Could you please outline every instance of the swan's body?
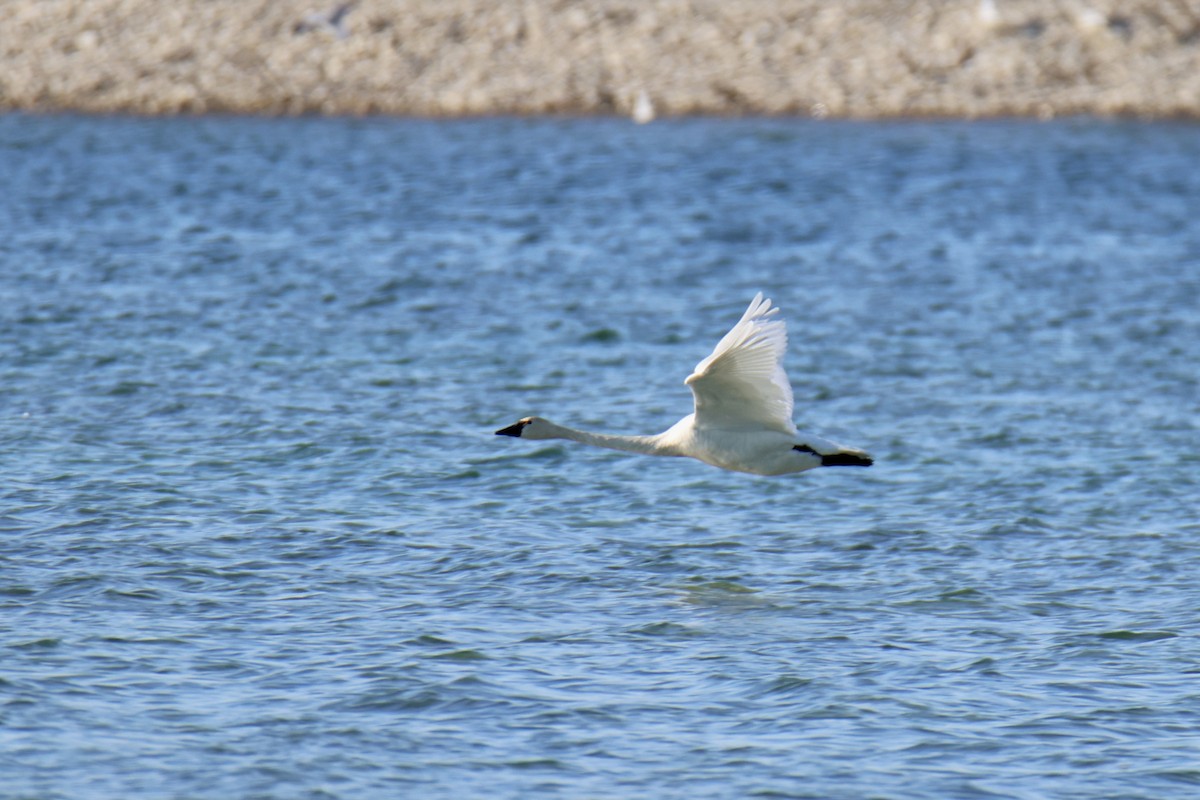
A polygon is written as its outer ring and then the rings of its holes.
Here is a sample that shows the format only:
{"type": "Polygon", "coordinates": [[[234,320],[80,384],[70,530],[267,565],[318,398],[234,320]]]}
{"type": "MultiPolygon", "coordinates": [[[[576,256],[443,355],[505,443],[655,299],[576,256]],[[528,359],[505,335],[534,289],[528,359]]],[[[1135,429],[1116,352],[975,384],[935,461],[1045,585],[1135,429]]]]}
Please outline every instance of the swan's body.
{"type": "Polygon", "coordinates": [[[798,431],[792,421],[793,393],[782,364],[787,345],[786,323],[773,317],[779,311],[758,293],[738,323],[719,342],[712,353],[698,364],[685,383],[692,388],[696,410],[662,433],[648,436],[628,436],[594,433],[561,426],[539,417],[528,417],[495,433],[529,439],[568,439],[595,446],[650,455],[690,457],[724,469],[763,475],[775,475],[798,472],[821,466],[870,466],[873,462],[868,453],[798,431]]]}

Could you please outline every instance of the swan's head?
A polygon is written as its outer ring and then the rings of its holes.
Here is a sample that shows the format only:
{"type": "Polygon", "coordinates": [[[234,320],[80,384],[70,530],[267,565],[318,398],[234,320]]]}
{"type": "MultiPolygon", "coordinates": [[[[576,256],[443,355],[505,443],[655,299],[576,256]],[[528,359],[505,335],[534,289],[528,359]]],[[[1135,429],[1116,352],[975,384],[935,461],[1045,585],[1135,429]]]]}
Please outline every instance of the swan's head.
{"type": "Polygon", "coordinates": [[[512,425],[496,431],[496,435],[502,435],[530,439],[544,439],[555,438],[554,426],[545,419],[538,417],[526,417],[512,425]]]}

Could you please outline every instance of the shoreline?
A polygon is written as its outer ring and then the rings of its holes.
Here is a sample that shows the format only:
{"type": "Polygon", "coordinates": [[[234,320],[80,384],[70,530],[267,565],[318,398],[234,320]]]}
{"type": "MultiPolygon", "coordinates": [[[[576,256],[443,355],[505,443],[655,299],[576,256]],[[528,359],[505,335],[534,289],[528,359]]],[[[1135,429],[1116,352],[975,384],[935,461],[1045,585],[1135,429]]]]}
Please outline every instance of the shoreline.
{"type": "MultiPolygon", "coordinates": [[[[336,119],[366,121],[381,120],[399,120],[415,122],[464,122],[497,120],[592,121],[623,121],[632,119],[632,115],[608,111],[575,111],[532,113],[502,111],[461,114],[439,114],[384,111],[354,112],[283,111],[279,112],[224,110],[212,111],[148,112],[136,110],[97,110],[66,107],[12,108],[0,106],[0,116],[23,116],[37,118],[70,117],[101,119],[164,119],[187,120],[215,119],[246,120],[305,120],[336,119]]],[[[755,111],[724,113],[726,112],[700,112],[658,116],[645,122],[666,123],[708,120],[725,121],[765,121],[860,124],[891,123],[901,125],[934,123],[979,123],[983,124],[1088,122],[1118,124],[1156,123],[1160,124],[1195,125],[1200,123],[1200,114],[1163,116],[1120,113],[1104,114],[1086,112],[1044,115],[1003,114],[971,116],[947,114],[905,114],[870,116],[818,116],[794,113],[768,113],[755,111]]]]}
{"type": "Polygon", "coordinates": [[[1167,0],[913,0],[850,0],[836,5],[816,0],[508,0],[273,0],[188,0],[166,7],[152,0],[10,0],[11,14],[0,42],[0,112],[160,115],[395,116],[436,119],[496,116],[628,116],[643,121],[665,117],[806,117],[840,119],[1016,119],[1088,116],[1105,119],[1200,120],[1200,9],[1167,0]]]}

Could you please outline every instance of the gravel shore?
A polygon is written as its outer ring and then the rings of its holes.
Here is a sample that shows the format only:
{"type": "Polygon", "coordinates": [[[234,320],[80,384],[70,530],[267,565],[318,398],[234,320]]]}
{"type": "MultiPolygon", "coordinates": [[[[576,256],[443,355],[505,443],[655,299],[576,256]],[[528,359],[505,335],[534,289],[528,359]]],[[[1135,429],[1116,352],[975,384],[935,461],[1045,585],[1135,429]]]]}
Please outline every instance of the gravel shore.
{"type": "Polygon", "coordinates": [[[643,117],[686,114],[793,114],[837,117],[1126,115],[1151,118],[1200,116],[1200,2],[1190,0],[704,0],[223,0],[0,0],[0,110],[109,112],[151,114],[197,113],[474,115],[491,114],[634,114],[643,117]]]}

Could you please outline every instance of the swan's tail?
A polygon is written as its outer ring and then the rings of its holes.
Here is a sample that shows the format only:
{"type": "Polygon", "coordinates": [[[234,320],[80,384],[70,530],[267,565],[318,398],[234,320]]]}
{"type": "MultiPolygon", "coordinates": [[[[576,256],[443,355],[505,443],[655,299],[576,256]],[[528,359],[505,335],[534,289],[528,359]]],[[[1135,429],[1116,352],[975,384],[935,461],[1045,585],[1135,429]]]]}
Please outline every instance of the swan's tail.
{"type": "Polygon", "coordinates": [[[865,451],[854,448],[835,446],[821,448],[828,451],[824,453],[806,444],[798,444],[793,447],[794,450],[811,454],[817,456],[821,459],[821,466],[855,466],[868,467],[873,465],[873,458],[865,451]]]}
{"type": "Polygon", "coordinates": [[[855,450],[856,451],[845,451],[821,456],[822,462],[822,466],[857,466],[868,467],[873,465],[873,460],[871,456],[864,452],[855,450]]]}

